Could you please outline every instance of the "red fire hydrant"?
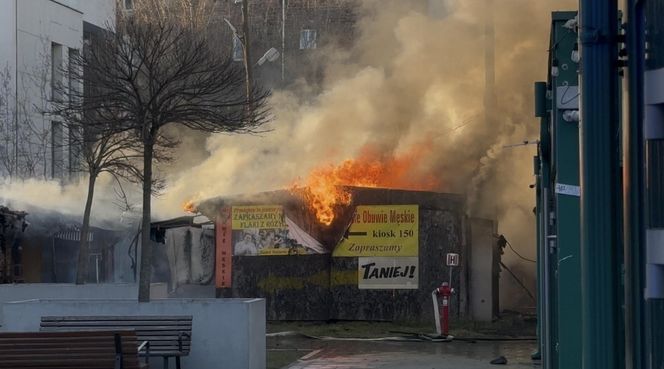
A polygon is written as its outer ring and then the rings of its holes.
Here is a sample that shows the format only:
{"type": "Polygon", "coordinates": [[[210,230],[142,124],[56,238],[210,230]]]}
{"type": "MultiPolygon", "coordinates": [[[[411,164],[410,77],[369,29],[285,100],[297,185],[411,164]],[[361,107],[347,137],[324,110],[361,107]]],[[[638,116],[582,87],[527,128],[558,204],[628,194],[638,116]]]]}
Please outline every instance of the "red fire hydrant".
{"type": "Polygon", "coordinates": [[[451,295],[454,293],[454,289],[450,287],[448,282],[443,282],[441,286],[437,288],[433,291],[432,296],[434,303],[434,310],[436,315],[436,319],[438,334],[442,336],[448,336],[449,330],[449,303],[451,295]],[[437,296],[442,296],[442,303],[439,308],[438,306],[437,296]]]}

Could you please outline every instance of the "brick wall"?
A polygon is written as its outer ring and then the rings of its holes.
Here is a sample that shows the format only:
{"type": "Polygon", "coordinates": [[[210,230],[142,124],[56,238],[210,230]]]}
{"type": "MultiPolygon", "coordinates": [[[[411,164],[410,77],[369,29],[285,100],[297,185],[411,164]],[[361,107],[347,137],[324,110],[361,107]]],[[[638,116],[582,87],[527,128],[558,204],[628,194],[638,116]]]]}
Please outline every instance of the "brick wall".
{"type": "MultiPolygon", "coordinates": [[[[285,45],[285,51],[282,53],[282,0],[249,0],[250,30],[250,44],[251,58],[254,65],[267,50],[273,47],[284,55],[274,62],[255,67],[255,78],[268,87],[276,87],[291,83],[301,77],[314,84],[322,79],[322,62],[316,56],[315,50],[300,48],[301,31],[307,29],[316,31],[316,48],[320,49],[333,44],[342,47],[350,47],[356,35],[355,24],[358,17],[358,0],[286,0],[285,45]],[[285,63],[285,77],[282,83],[282,57],[285,63]]],[[[232,53],[233,38],[231,30],[222,19],[227,18],[241,32],[242,24],[241,3],[235,4],[235,0],[220,0],[216,8],[216,14],[213,25],[218,32],[218,43],[225,53],[232,53]]]]}

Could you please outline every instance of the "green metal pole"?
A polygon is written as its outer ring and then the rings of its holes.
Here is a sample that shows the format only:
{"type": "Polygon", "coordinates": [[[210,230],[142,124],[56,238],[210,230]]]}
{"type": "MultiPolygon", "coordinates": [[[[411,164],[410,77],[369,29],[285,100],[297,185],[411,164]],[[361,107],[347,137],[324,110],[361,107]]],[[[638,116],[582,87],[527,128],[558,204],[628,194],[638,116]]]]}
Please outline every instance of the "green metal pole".
{"type": "Polygon", "coordinates": [[[645,286],[644,275],[645,250],[644,203],[644,134],[643,130],[644,118],[644,100],[643,83],[645,63],[644,16],[643,1],[625,0],[624,5],[626,20],[626,47],[628,60],[623,91],[628,100],[623,116],[623,175],[624,179],[623,194],[623,215],[625,274],[625,360],[627,369],[646,369],[645,333],[645,306],[643,292],[645,286]]]}
{"type": "Polygon", "coordinates": [[[616,248],[618,244],[616,237],[617,215],[616,179],[619,174],[617,161],[613,160],[618,150],[616,131],[617,119],[617,57],[616,36],[618,24],[616,0],[599,1],[589,0],[580,0],[581,80],[581,132],[580,136],[581,190],[581,254],[582,276],[582,369],[621,369],[618,340],[617,323],[618,308],[615,304],[619,282],[616,277],[616,248]]]}

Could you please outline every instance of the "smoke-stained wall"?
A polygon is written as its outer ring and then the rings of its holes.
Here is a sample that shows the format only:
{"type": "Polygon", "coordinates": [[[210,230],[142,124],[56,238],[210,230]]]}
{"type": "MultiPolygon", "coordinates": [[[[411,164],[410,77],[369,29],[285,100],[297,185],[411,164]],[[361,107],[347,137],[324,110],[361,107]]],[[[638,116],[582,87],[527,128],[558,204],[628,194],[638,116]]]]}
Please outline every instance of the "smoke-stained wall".
{"type": "Polygon", "coordinates": [[[470,245],[464,236],[465,212],[465,200],[463,196],[451,194],[439,194],[423,192],[392,190],[356,189],[353,193],[353,206],[361,205],[398,204],[419,204],[419,261],[418,266],[419,280],[417,289],[396,289],[390,290],[368,289],[358,289],[358,257],[332,257],[330,290],[332,295],[330,318],[341,320],[372,320],[433,322],[434,317],[431,292],[440,286],[442,282],[449,281],[450,267],[445,265],[445,257],[447,253],[460,254],[461,264],[453,270],[451,284],[457,291],[451,298],[450,312],[453,317],[467,316],[467,268],[470,245]]]}
{"type": "MultiPolygon", "coordinates": [[[[466,238],[465,199],[463,195],[371,188],[352,188],[353,203],[337,210],[338,217],[328,226],[316,225],[315,214],[303,207],[297,197],[285,191],[280,191],[234,198],[215,199],[201,203],[200,210],[212,219],[225,206],[255,204],[284,206],[284,213],[320,241],[330,253],[324,254],[281,256],[232,256],[232,288],[217,290],[220,297],[266,297],[268,320],[348,320],[433,322],[433,308],[430,293],[450,277],[450,269],[445,264],[446,253],[460,254],[460,266],[453,270],[451,284],[457,291],[450,302],[451,314],[456,317],[468,315],[468,271],[470,241],[466,238]],[[414,205],[418,207],[417,284],[415,289],[386,288],[380,289],[362,289],[359,285],[358,256],[340,257],[332,254],[342,238],[347,234],[350,222],[359,205],[414,205]]],[[[493,279],[489,276],[483,283],[491,284],[493,279]]]]}

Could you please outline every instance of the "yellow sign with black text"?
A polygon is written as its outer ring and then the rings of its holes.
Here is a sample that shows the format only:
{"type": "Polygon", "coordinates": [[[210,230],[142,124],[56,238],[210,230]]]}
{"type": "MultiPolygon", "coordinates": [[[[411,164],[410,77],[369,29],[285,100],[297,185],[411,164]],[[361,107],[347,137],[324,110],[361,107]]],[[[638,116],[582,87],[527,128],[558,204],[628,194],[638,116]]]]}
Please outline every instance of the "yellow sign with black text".
{"type": "Polygon", "coordinates": [[[377,205],[373,206],[357,206],[351,223],[341,240],[333,252],[333,256],[342,257],[387,256],[418,256],[419,242],[418,236],[419,224],[419,216],[418,205],[377,205]]]}
{"type": "Polygon", "coordinates": [[[278,205],[267,205],[263,206],[232,206],[232,230],[255,229],[285,229],[287,226],[284,220],[283,207],[278,205]]]}
{"type": "Polygon", "coordinates": [[[282,205],[263,205],[261,206],[232,206],[231,219],[233,250],[233,256],[262,256],[307,254],[305,248],[292,238],[282,205]]]}

